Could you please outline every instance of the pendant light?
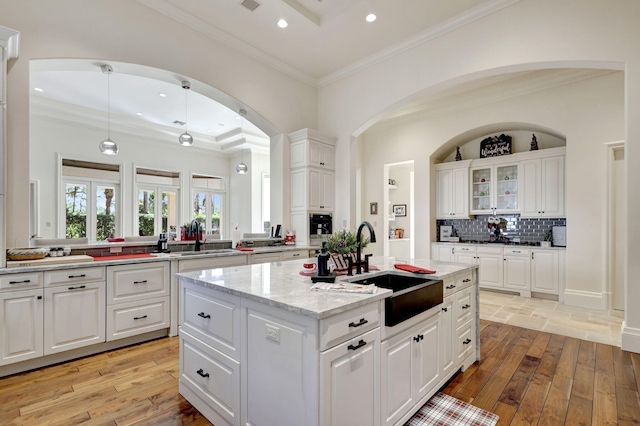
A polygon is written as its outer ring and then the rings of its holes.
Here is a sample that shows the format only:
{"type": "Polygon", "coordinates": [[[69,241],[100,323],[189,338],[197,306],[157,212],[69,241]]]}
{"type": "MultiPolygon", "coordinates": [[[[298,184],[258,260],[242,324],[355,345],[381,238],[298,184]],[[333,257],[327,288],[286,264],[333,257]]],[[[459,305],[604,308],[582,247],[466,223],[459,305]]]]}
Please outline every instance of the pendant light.
{"type": "MultiPolygon", "coordinates": [[[[238,174],[247,174],[248,172],[248,166],[244,163],[243,158],[244,160],[244,150],[242,147],[242,155],[241,162],[236,166],[236,170],[238,174]]],[[[244,139],[243,123],[244,125],[244,118],[246,115],[246,110],[240,108],[239,113],[241,117],[241,132],[244,139]]],[[[244,141],[243,144],[244,146],[244,141]]]]}
{"type": "Polygon", "coordinates": [[[109,65],[102,65],[101,69],[103,73],[107,74],[108,97],[107,114],[107,123],[108,137],[100,143],[99,148],[102,153],[108,155],[116,155],[119,151],[117,144],[110,137],[110,76],[114,69],[109,65]]]}
{"type": "Polygon", "coordinates": [[[190,82],[185,80],[186,81],[182,81],[182,88],[185,89],[185,132],[179,136],[179,141],[180,145],[185,146],[192,146],[194,142],[193,138],[188,132],[188,110],[187,93],[190,88],[190,82]]]}

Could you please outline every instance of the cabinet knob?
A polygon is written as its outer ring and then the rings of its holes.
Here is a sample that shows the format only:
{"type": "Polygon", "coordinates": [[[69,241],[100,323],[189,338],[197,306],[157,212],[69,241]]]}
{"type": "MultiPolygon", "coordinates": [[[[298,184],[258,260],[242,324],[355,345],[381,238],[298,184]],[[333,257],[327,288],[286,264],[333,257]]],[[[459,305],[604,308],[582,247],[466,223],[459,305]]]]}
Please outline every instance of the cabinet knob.
{"type": "Polygon", "coordinates": [[[442,311],[447,312],[448,312],[448,308],[444,307],[443,306],[442,311]]]}
{"type": "Polygon", "coordinates": [[[418,334],[420,335],[418,335],[413,338],[415,342],[418,342],[424,339],[424,335],[418,334]]]}

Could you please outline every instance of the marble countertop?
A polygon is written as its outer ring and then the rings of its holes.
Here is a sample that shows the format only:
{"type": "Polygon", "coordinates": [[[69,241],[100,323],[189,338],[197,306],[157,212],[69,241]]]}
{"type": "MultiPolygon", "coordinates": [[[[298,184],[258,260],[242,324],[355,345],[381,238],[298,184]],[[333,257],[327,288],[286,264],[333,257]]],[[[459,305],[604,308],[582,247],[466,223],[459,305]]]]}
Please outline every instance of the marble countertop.
{"type": "MultiPolygon", "coordinates": [[[[321,319],[385,298],[391,294],[390,290],[380,288],[373,294],[347,293],[310,290],[312,283],[310,277],[301,275],[303,260],[292,260],[292,261],[269,263],[217,269],[213,269],[176,274],[181,280],[219,291],[235,295],[314,318],[321,319]]],[[[431,279],[442,279],[461,271],[478,268],[476,265],[413,259],[402,260],[390,257],[371,257],[369,263],[380,270],[361,274],[362,278],[391,270],[407,276],[416,276],[414,274],[397,271],[394,267],[394,263],[407,263],[427,269],[436,270],[435,274],[425,276],[431,279]]],[[[336,282],[356,278],[345,276],[338,276],[336,282]]]]}

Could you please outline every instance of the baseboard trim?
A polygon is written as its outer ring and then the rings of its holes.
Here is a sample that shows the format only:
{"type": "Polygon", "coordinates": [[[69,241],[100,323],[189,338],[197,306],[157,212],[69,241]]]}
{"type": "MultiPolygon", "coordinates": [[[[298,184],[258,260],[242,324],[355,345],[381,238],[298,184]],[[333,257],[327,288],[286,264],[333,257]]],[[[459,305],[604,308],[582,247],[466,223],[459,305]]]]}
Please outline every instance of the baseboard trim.
{"type": "Polygon", "coordinates": [[[622,327],[622,337],[621,346],[622,350],[636,353],[640,353],[640,329],[636,328],[632,328],[627,326],[624,320],[622,327]]]}
{"type": "Polygon", "coordinates": [[[602,293],[583,291],[581,290],[565,289],[563,300],[565,305],[574,306],[590,309],[605,310],[607,309],[604,298],[602,293]]]}

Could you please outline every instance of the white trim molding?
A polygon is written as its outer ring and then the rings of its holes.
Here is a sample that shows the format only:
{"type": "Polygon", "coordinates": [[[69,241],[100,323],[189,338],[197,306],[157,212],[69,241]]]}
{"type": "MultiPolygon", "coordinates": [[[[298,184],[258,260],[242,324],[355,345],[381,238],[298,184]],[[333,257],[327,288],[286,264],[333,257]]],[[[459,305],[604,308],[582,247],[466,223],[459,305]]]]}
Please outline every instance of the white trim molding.
{"type": "Polygon", "coordinates": [[[628,327],[625,320],[622,325],[622,335],[621,346],[622,350],[631,352],[640,353],[640,329],[628,327]]]}
{"type": "Polygon", "coordinates": [[[563,297],[564,304],[567,305],[581,307],[589,309],[606,310],[607,308],[603,293],[569,289],[565,289],[563,297]]]}

